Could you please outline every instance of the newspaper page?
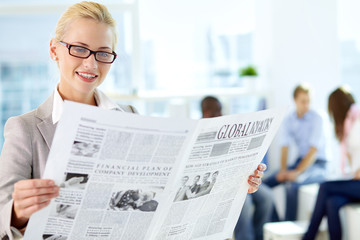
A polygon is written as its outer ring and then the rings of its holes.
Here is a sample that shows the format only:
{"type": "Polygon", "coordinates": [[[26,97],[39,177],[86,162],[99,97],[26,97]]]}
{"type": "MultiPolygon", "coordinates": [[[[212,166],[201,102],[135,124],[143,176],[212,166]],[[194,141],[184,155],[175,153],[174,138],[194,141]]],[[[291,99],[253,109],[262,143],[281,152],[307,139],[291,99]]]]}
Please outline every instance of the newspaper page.
{"type": "Polygon", "coordinates": [[[190,143],[188,151],[184,157],[185,168],[176,176],[178,180],[172,188],[171,198],[172,202],[164,212],[160,229],[153,232],[158,240],[198,239],[215,240],[231,238],[247,194],[248,186],[247,179],[262,160],[283,119],[285,109],[279,110],[267,110],[248,114],[227,116],[211,119],[201,119],[190,143]]]}
{"type": "Polygon", "coordinates": [[[31,218],[25,234],[25,239],[31,240],[38,239],[70,239],[74,240],[103,239],[121,239],[132,240],[149,239],[147,231],[159,206],[165,205],[164,189],[173,170],[179,167],[180,154],[190,134],[195,129],[196,121],[188,119],[172,119],[148,117],[117,111],[112,111],[73,102],[65,102],[63,115],[58,124],[45,170],[44,177],[54,179],[56,184],[60,186],[60,196],[53,200],[48,207],[34,214],[31,218]]]}
{"type": "Polygon", "coordinates": [[[248,189],[247,178],[256,168],[266,151],[282,119],[284,111],[265,111],[249,114],[198,120],[148,117],[115,111],[111,111],[77,103],[65,102],[63,117],[58,124],[45,171],[44,178],[51,178],[61,187],[60,196],[53,200],[49,206],[31,216],[25,235],[25,239],[187,239],[223,239],[231,235],[239,215],[248,189]]]}

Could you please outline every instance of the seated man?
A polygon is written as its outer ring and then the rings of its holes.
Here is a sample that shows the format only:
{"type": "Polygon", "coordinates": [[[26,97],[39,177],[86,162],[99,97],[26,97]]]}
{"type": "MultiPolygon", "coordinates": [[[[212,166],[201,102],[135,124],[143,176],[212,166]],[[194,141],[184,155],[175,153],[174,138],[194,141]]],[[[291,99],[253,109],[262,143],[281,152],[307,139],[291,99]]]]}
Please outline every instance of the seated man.
{"type": "Polygon", "coordinates": [[[322,117],[316,112],[310,109],[310,89],[304,85],[300,85],[295,88],[293,95],[294,101],[296,106],[296,110],[292,112],[285,118],[282,126],[283,134],[281,142],[281,169],[273,175],[263,181],[269,186],[272,187],[286,182],[286,198],[285,221],[293,221],[297,219],[298,190],[301,185],[315,183],[324,181],[326,172],[325,139],[322,117]],[[287,164],[287,158],[289,146],[292,141],[297,145],[299,155],[295,163],[289,166],[287,164]]]}
{"type": "MultiPolygon", "coordinates": [[[[258,191],[252,194],[248,194],[245,201],[241,214],[239,218],[236,226],[234,230],[235,240],[252,240],[254,239],[259,240],[263,240],[263,227],[264,223],[270,221],[271,214],[274,208],[274,204],[271,189],[263,183],[258,191]],[[254,211],[252,211],[252,204],[254,207],[254,211]]],[[[216,98],[212,96],[206,96],[201,102],[201,106],[202,114],[203,118],[213,117],[217,117],[222,115],[222,107],[220,101],[216,98]]]]}

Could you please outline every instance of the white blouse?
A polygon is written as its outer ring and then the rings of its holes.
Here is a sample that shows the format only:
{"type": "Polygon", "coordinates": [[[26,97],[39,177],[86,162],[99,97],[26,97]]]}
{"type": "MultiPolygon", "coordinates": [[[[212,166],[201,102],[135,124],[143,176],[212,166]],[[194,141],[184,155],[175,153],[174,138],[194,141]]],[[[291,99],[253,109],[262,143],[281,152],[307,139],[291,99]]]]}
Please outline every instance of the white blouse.
{"type": "Polygon", "coordinates": [[[351,163],[352,161],[351,168],[351,172],[353,173],[358,169],[360,168],[360,118],[358,118],[354,123],[350,131],[346,140],[346,146],[348,154],[351,156],[351,163]]]}

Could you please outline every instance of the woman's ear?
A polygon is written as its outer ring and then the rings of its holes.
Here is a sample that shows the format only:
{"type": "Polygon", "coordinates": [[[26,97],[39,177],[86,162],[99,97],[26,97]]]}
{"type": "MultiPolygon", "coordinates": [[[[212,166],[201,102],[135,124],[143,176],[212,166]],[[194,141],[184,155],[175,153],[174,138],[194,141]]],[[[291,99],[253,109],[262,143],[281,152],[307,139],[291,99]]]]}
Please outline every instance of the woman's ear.
{"type": "Polygon", "coordinates": [[[52,60],[57,61],[58,59],[56,50],[56,46],[57,40],[53,38],[52,38],[50,42],[50,53],[51,59],[54,59],[52,60]]]}

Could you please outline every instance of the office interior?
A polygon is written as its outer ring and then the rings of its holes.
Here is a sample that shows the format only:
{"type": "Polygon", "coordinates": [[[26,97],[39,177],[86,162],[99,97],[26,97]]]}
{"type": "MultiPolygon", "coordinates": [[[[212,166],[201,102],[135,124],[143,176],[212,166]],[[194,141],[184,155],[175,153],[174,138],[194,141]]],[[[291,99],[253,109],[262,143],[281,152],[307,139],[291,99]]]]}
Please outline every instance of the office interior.
{"type": "MultiPolygon", "coordinates": [[[[119,41],[116,52],[118,56],[101,88],[106,93],[115,101],[122,104],[133,104],[142,115],[168,117],[201,118],[200,101],[206,94],[218,97],[223,104],[223,114],[238,114],[271,108],[288,107],[289,111],[294,109],[292,93],[297,84],[307,82],[312,89],[311,106],[322,114],[327,124],[328,154],[330,160],[329,175],[339,174],[339,148],[327,110],[327,100],[330,93],[339,85],[347,85],[357,100],[360,96],[360,17],[358,13],[360,1],[354,0],[195,0],[105,0],[97,2],[105,4],[118,22],[119,41]],[[241,76],[239,70],[248,66],[254,66],[258,74],[254,77],[241,76]]],[[[27,112],[41,104],[54,89],[59,79],[56,63],[50,59],[49,45],[57,20],[66,7],[78,1],[67,0],[59,1],[31,0],[1,0],[0,5],[0,148],[3,143],[3,126],[9,117],[27,112]]],[[[270,172],[279,168],[280,150],[277,135],[268,152],[266,161],[270,172]]]]}

